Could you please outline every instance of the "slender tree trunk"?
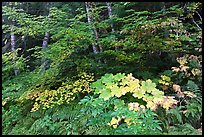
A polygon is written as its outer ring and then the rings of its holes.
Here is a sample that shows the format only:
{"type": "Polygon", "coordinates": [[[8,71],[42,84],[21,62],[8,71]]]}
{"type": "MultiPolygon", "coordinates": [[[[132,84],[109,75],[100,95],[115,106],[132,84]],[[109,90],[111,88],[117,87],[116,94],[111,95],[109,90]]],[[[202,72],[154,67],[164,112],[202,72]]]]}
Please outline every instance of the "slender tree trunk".
{"type": "MultiPolygon", "coordinates": [[[[113,17],[112,12],[112,8],[110,3],[108,2],[106,2],[106,6],[107,4],[109,18],[112,19],[112,15],[113,17]]],[[[113,24],[114,23],[111,23],[111,27],[113,34],[115,31],[113,24]]]]}
{"type": "Polygon", "coordinates": [[[26,50],[26,36],[24,35],[23,34],[22,39],[24,47],[23,52],[26,50]]]}
{"type": "Polygon", "coordinates": [[[11,25],[11,51],[13,52],[14,56],[13,57],[14,71],[15,75],[18,75],[19,70],[16,68],[16,61],[15,63],[16,54],[15,45],[16,47],[15,36],[13,32],[14,26],[15,25],[11,25]]]}
{"type": "Polygon", "coordinates": [[[47,47],[49,38],[49,33],[47,31],[45,34],[44,40],[43,38],[42,48],[45,49],[47,47]]]}
{"type": "MultiPolygon", "coordinates": [[[[47,31],[43,40],[42,47],[42,51],[45,51],[46,47],[47,47],[49,38],[49,34],[47,31]]],[[[42,67],[42,71],[43,73],[46,69],[47,64],[47,60],[44,56],[41,60],[41,64],[43,68],[42,67]]]]}
{"type": "Polygon", "coordinates": [[[99,48],[99,52],[102,52],[103,51],[102,46],[103,45],[99,44],[99,34],[96,28],[95,27],[94,25],[93,27],[96,39],[96,43],[97,43],[99,48]]]}
{"type": "MultiPolygon", "coordinates": [[[[46,32],[42,43],[42,50],[45,51],[46,47],[47,49],[49,38],[49,34],[50,33],[46,32]]],[[[41,64],[43,68],[41,69],[43,69],[42,71],[43,73],[45,69],[46,70],[48,63],[48,61],[44,56],[41,60],[41,64]]],[[[47,4],[46,2],[45,7],[46,5],[45,10],[47,6],[48,14],[48,19],[50,15],[49,14],[50,7],[51,3],[50,2],[50,6],[48,2],[47,4]]],[[[45,15],[47,14],[45,13],[44,13],[45,15]]]]}
{"type": "MultiPolygon", "coordinates": [[[[167,18],[165,15],[166,10],[166,6],[165,2],[162,2],[162,8],[164,15],[165,18],[167,18]]],[[[169,35],[169,33],[166,27],[164,29],[164,36],[166,39],[169,35]]]]}
{"type": "MultiPolygon", "coordinates": [[[[99,31],[98,33],[97,29],[93,23],[93,28],[96,39],[96,42],[99,48],[99,52],[102,52],[103,50],[102,46],[103,45],[99,44],[99,31]]],[[[91,12],[94,13],[93,8],[94,8],[93,5],[94,7],[94,2],[93,2],[91,3],[90,4],[91,12]]],[[[94,23],[94,17],[92,17],[93,21],[94,23]]]]}
{"type": "Polygon", "coordinates": [[[85,3],[87,14],[88,23],[93,24],[92,26],[94,34],[95,34],[96,42],[98,44],[92,43],[93,52],[95,53],[95,54],[99,52],[102,52],[102,47],[99,43],[98,45],[99,39],[99,34],[94,24],[93,23],[93,17],[91,16],[91,12],[94,12],[90,9],[93,8],[91,2],[85,2],[85,3]]]}
{"type": "MultiPolygon", "coordinates": [[[[108,11],[109,19],[112,19],[113,13],[112,15],[112,10],[111,3],[107,2],[106,3],[108,11]]],[[[114,26],[112,22],[110,25],[111,25],[112,34],[116,33],[115,32],[114,26]]],[[[116,52],[118,49],[117,45],[115,48],[116,52]]]]}

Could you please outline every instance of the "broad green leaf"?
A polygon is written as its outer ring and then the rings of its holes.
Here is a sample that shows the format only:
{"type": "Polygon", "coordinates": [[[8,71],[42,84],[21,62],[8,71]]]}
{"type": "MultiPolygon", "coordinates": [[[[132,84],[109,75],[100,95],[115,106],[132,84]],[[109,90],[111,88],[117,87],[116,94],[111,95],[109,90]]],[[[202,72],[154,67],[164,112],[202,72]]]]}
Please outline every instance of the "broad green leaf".
{"type": "Polygon", "coordinates": [[[122,92],[118,86],[116,85],[114,85],[112,89],[111,87],[111,95],[114,96],[114,94],[117,98],[118,97],[122,96],[122,92]]]}
{"type": "Polygon", "coordinates": [[[123,74],[119,73],[115,75],[114,78],[115,81],[119,81],[126,76],[124,75],[126,74],[123,74]]]}
{"type": "Polygon", "coordinates": [[[161,91],[157,89],[154,90],[150,93],[155,97],[160,97],[164,95],[164,92],[161,91]]]}
{"type": "Polygon", "coordinates": [[[107,100],[111,97],[111,93],[110,90],[104,89],[101,91],[100,97],[99,95],[99,98],[104,98],[102,99],[107,100]]]}
{"type": "Polygon", "coordinates": [[[155,83],[151,83],[153,82],[149,79],[145,81],[142,81],[141,86],[142,84],[141,89],[148,92],[148,93],[152,93],[150,92],[156,89],[156,87],[155,89],[156,85],[155,83]]]}
{"type": "Polygon", "coordinates": [[[132,94],[135,98],[136,98],[140,99],[145,96],[144,93],[145,95],[145,90],[141,89],[140,89],[136,91],[132,94]]]}

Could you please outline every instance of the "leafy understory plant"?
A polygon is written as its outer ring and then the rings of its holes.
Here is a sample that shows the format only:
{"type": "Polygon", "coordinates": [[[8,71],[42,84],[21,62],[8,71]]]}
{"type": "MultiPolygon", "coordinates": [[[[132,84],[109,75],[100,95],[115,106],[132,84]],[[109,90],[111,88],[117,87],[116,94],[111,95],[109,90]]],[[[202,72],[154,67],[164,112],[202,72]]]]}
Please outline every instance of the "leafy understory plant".
{"type": "Polygon", "coordinates": [[[84,109],[81,109],[82,114],[90,116],[87,124],[86,124],[88,129],[91,126],[95,126],[97,131],[93,131],[95,135],[96,134],[105,134],[114,135],[123,134],[127,135],[136,134],[159,134],[161,131],[160,122],[157,118],[157,114],[151,110],[149,109],[140,109],[140,111],[135,111],[131,110],[123,100],[119,99],[116,97],[114,97],[108,100],[105,100],[99,97],[95,98],[94,97],[89,95],[84,97],[79,103],[79,104],[84,105],[84,109]]]}
{"type": "Polygon", "coordinates": [[[91,86],[94,90],[94,94],[99,94],[99,98],[104,98],[102,99],[107,100],[112,97],[117,97],[119,98],[126,95],[127,93],[131,93],[132,97],[136,98],[134,99],[136,100],[140,100],[146,103],[146,107],[151,109],[152,110],[156,110],[158,106],[160,106],[167,110],[177,104],[177,100],[173,99],[175,97],[169,96],[164,96],[164,92],[161,91],[156,88],[156,84],[154,83],[149,79],[145,81],[134,78],[131,73],[126,76],[123,74],[119,73],[115,75],[111,74],[106,74],[95,82],[92,83],[91,86]]]}
{"type": "Polygon", "coordinates": [[[91,74],[83,73],[79,76],[81,77],[72,84],[66,83],[65,82],[62,86],[55,90],[32,89],[31,91],[27,92],[27,95],[20,98],[19,101],[22,102],[26,100],[30,100],[34,101],[33,108],[31,109],[31,113],[32,112],[39,110],[42,106],[42,109],[46,109],[51,108],[57,105],[61,105],[65,103],[69,103],[68,104],[72,101],[77,98],[78,94],[83,93],[87,93],[91,92],[90,85],[90,84],[93,80],[93,75],[91,74]]]}
{"type": "Polygon", "coordinates": [[[161,91],[156,88],[156,84],[149,79],[145,81],[134,78],[131,73],[127,75],[119,73],[115,75],[111,74],[106,74],[96,81],[90,85],[92,89],[93,96],[89,95],[84,97],[79,103],[85,106],[82,110],[83,113],[93,115],[89,122],[90,125],[96,125],[100,127],[99,123],[100,124],[104,124],[109,126],[113,128],[113,130],[110,130],[110,134],[153,134],[160,133],[162,130],[160,126],[161,122],[157,120],[157,116],[156,111],[158,107],[160,107],[167,111],[168,110],[173,107],[177,104],[177,100],[173,99],[175,97],[168,96],[164,96],[164,92],[161,91]],[[127,96],[128,100],[124,99],[127,96]],[[151,130],[152,132],[148,131],[151,130]]]}

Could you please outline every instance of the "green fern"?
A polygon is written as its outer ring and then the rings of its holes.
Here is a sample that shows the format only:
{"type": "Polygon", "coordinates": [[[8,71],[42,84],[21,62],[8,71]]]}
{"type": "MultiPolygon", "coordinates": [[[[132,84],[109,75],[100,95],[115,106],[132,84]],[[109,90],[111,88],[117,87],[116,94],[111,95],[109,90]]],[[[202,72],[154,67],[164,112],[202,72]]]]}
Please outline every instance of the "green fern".
{"type": "Polygon", "coordinates": [[[179,127],[171,126],[169,129],[169,130],[167,134],[170,135],[202,135],[202,133],[197,131],[197,130],[192,127],[191,125],[186,123],[187,124],[181,125],[177,126],[179,127]]]}
{"type": "Polygon", "coordinates": [[[168,111],[167,112],[167,117],[169,117],[173,123],[183,124],[182,113],[180,109],[182,108],[180,107],[176,107],[175,109],[171,109],[168,111]]]}

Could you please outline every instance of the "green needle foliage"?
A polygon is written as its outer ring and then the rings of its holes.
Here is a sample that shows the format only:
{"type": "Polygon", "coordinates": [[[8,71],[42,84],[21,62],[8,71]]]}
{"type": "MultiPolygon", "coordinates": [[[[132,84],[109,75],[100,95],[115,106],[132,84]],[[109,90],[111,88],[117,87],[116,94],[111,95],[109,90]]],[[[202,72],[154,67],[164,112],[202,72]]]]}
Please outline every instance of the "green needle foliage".
{"type": "Polygon", "coordinates": [[[76,2],[2,2],[2,131],[3,135],[128,135],[155,135],[170,134],[176,135],[201,134],[202,124],[202,30],[202,3],[197,2],[76,2]]]}

